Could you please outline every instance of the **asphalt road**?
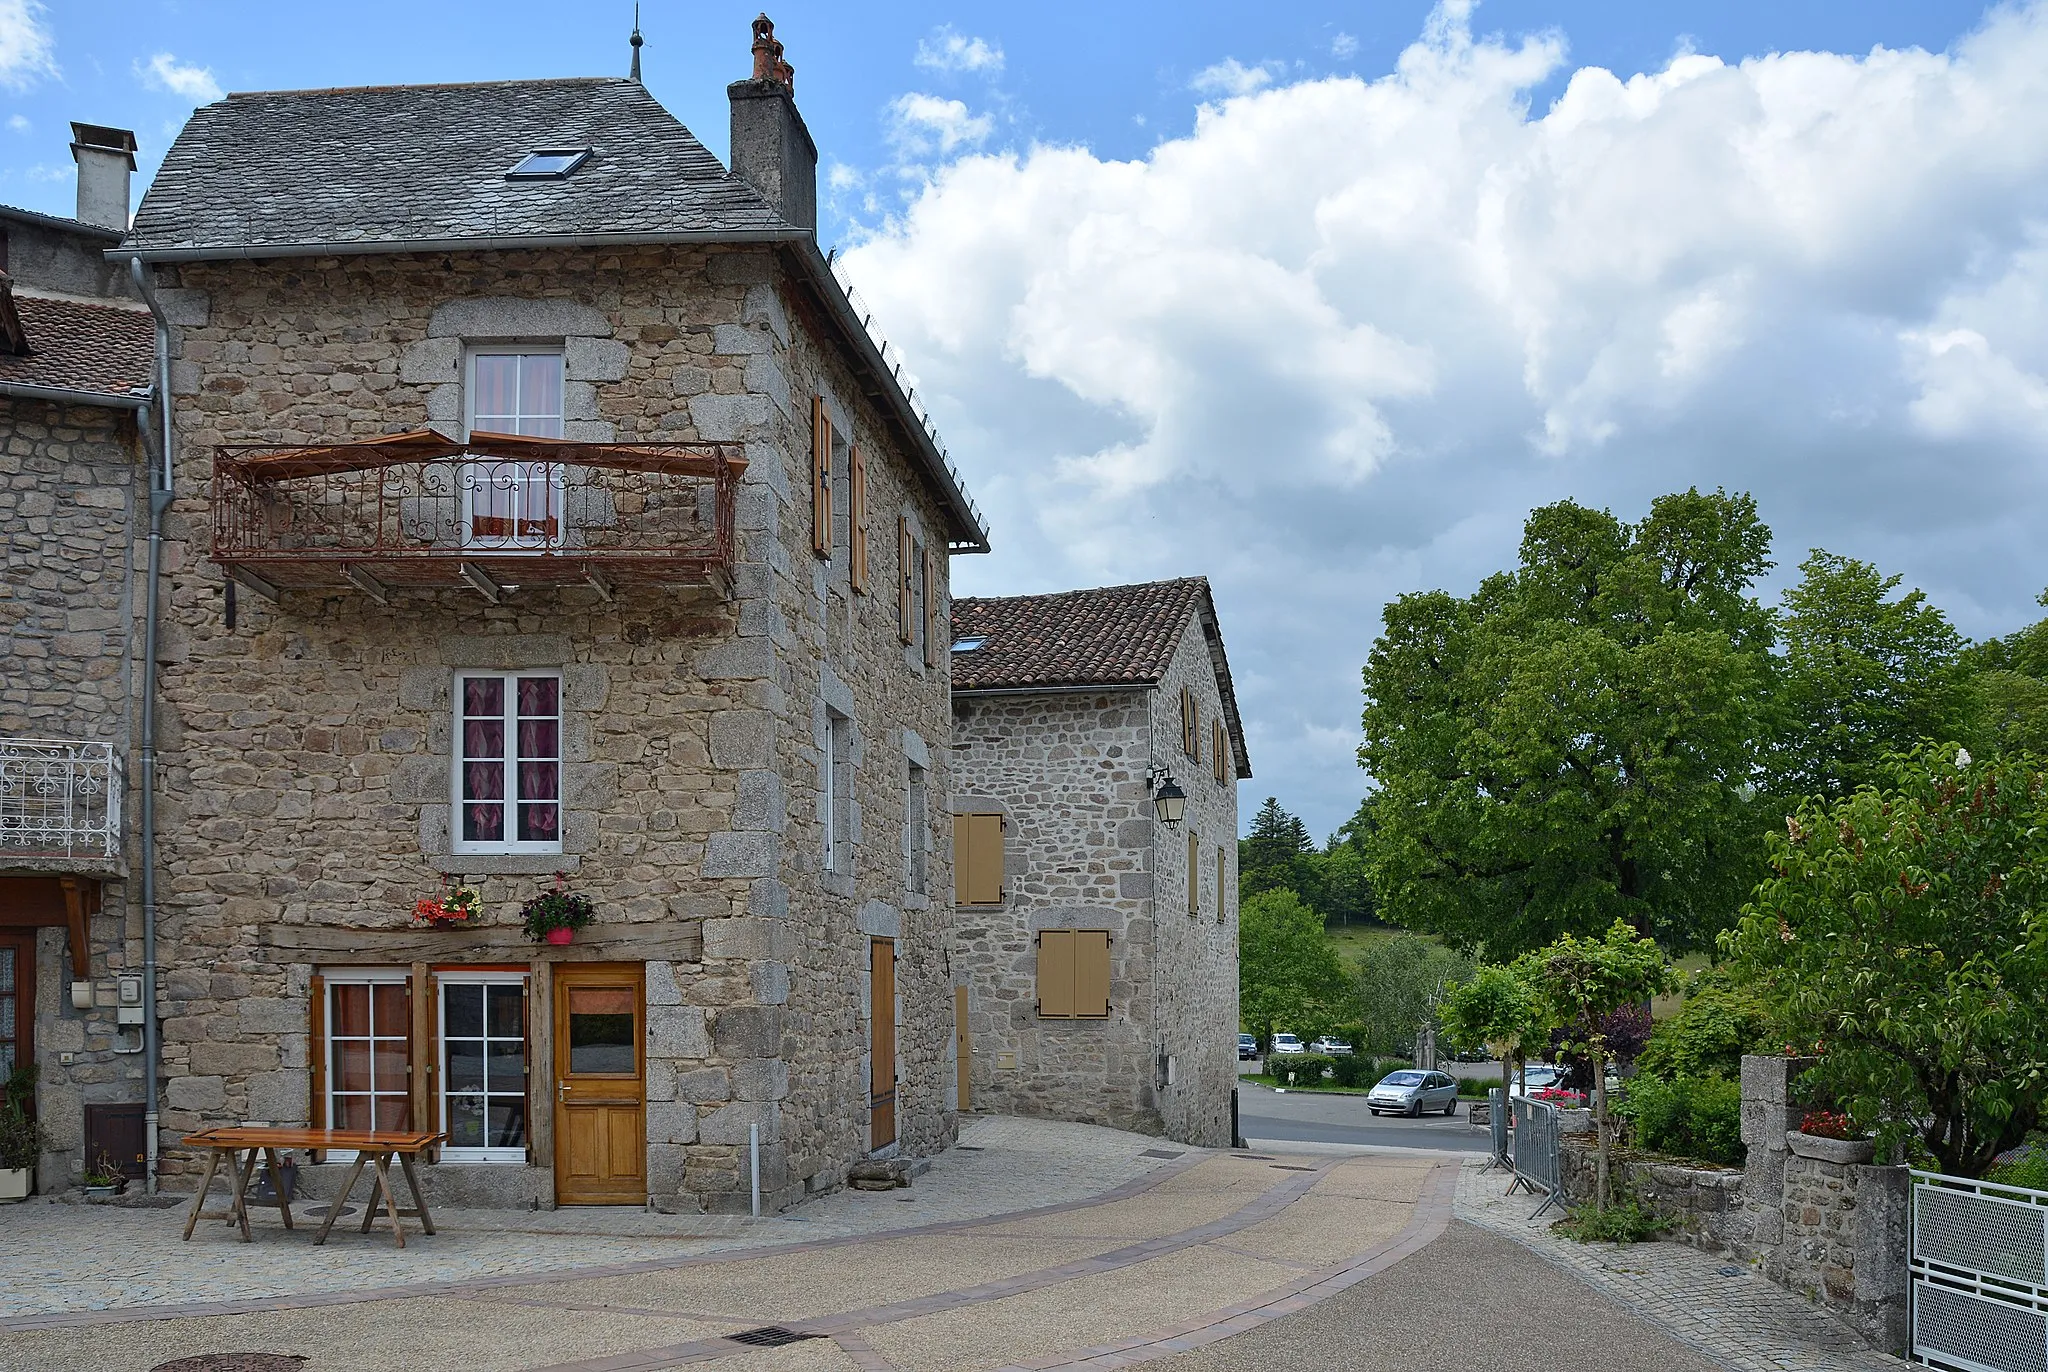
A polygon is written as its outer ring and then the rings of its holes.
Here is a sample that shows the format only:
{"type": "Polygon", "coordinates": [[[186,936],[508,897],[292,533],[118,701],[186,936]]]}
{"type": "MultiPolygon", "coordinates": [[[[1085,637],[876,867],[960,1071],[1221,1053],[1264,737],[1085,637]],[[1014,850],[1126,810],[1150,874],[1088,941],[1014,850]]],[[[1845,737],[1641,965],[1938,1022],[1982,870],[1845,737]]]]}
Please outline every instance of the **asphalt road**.
{"type": "Polygon", "coordinates": [[[1471,1129],[1467,1117],[1470,1101],[1461,1101],[1456,1116],[1431,1115],[1412,1119],[1393,1115],[1371,1116],[1362,1095],[1339,1095],[1316,1092],[1278,1091],[1244,1082],[1239,1089],[1239,1130],[1246,1139],[1420,1148],[1462,1153],[1485,1153],[1489,1146],[1489,1134],[1471,1129]]]}

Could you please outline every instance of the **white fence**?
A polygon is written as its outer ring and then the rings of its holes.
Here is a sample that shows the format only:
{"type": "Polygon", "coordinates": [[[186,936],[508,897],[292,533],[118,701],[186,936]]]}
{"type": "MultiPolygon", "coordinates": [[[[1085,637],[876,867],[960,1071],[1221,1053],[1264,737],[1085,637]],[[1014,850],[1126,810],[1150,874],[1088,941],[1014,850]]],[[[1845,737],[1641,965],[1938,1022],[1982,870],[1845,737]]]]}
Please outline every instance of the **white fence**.
{"type": "Polygon", "coordinates": [[[114,860],[120,853],[121,778],[119,756],[110,743],[98,742],[0,738],[0,857],[25,856],[114,860]]]}
{"type": "Polygon", "coordinates": [[[1914,1170],[1909,1241],[1911,1351],[1915,1363],[1962,1372],[2048,1372],[2048,1193],[1914,1170]]]}

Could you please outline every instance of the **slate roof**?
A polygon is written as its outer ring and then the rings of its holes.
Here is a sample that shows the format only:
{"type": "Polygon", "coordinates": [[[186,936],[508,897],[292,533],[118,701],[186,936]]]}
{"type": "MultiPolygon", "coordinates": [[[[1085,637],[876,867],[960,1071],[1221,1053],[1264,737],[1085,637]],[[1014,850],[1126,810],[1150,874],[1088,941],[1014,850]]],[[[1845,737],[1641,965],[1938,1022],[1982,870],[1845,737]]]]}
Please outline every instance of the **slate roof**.
{"type": "Polygon", "coordinates": [[[0,221],[11,221],[60,230],[64,232],[98,238],[110,244],[118,243],[123,236],[121,231],[89,223],[70,217],[53,215],[0,203],[0,221]]]}
{"type": "Polygon", "coordinates": [[[150,385],[153,377],[155,337],[153,319],[144,309],[86,301],[15,293],[12,299],[33,354],[21,357],[0,352],[0,384],[84,391],[128,400],[133,389],[150,385]]]}
{"type": "Polygon", "coordinates": [[[1207,579],[1196,577],[1031,596],[955,599],[952,608],[952,639],[985,638],[981,648],[949,654],[955,692],[1023,690],[1081,686],[1151,686],[1162,680],[1192,616],[1202,614],[1240,776],[1251,776],[1233,689],[1207,579]]]}
{"type": "Polygon", "coordinates": [[[158,258],[269,248],[458,247],[517,237],[592,235],[657,242],[692,237],[787,239],[802,237],[748,183],[733,175],[638,82],[616,77],[234,94],[197,110],[172,145],[138,210],[125,249],[158,258]],[[536,148],[584,146],[595,154],[565,179],[507,181],[504,173],[536,148]]]}

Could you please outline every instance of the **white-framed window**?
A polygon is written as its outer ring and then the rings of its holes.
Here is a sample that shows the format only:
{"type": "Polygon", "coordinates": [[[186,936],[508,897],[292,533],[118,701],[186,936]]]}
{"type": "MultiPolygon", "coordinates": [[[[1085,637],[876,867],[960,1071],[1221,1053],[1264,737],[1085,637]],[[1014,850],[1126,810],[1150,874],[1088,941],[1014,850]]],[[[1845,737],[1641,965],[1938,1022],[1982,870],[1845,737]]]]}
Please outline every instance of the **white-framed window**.
{"type": "MultiPolygon", "coordinates": [[[[474,346],[467,357],[466,430],[560,439],[564,432],[564,359],[561,350],[528,345],[474,346]]],[[[469,463],[463,476],[465,546],[481,551],[513,551],[561,544],[565,476],[559,465],[510,461],[478,461],[469,463]]]]}
{"type": "Polygon", "coordinates": [[[528,1142],[527,979],[525,973],[498,971],[444,971],[436,974],[439,1009],[439,1117],[448,1139],[441,1156],[447,1161],[525,1162],[528,1142]]]}
{"type": "Polygon", "coordinates": [[[451,851],[456,854],[554,854],[562,851],[561,762],[562,745],[561,674],[556,670],[508,672],[458,672],[454,680],[455,732],[451,851]]]}
{"type": "MultiPolygon", "coordinates": [[[[411,990],[409,971],[397,967],[324,970],[322,991],[325,1041],[322,1045],[323,1119],[329,1128],[341,1130],[407,1130],[413,1128],[410,1104],[411,990]]],[[[353,1154],[330,1152],[329,1161],[351,1161],[353,1154]]]]}
{"type": "Polygon", "coordinates": [[[823,867],[828,872],[851,872],[851,796],[853,781],[851,746],[852,722],[849,717],[828,708],[826,737],[821,780],[823,795],[823,867]]]}
{"type": "Polygon", "coordinates": [[[907,795],[904,837],[905,875],[906,890],[913,894],[925,894],[927,889],[928,871],[927,847],[929,831],[927,769],[910,760],[907,764],[907,795]]]}

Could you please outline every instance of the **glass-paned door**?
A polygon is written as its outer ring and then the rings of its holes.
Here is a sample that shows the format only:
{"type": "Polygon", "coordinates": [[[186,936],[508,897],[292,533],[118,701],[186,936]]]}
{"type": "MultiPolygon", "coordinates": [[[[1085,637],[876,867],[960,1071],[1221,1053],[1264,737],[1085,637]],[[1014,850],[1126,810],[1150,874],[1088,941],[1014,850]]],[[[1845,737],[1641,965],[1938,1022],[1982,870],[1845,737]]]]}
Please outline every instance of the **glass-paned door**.
{"type": "Polygon", "coordinates": [[[489,674],[459,676],[461,750],[459,851],[554,852],[560,851],[561,681],[557,675],[489,674]]]}
{"type": "Polygon", "coordinates": [[[326,981],[328,1044],[326,1117],[330,1128],[345,1130],[407,1130],[411,1128],[409,1060],[411,1005],[410,985],[401,975],[389,980],[344,980],[331,977],[326,981]]]}
{"type": "Polygon", "coordinates": [[[456,1161],[525,1161],[527,1141],[527,1067],[526,988],[524,978],[484,980],[444,977],[439,984],[442,1056],[442,1120],[449,1137],[443,1156],[456,1161]]]}
{"type": "MultiPolygon", "coordinates": [[[[560,544],[564,473],[556,464],[480,460],[469,463],[464,482],[466,499],[465,543],[478,550],[514,551],[560,544]]],[[[548,438],[563,437],[563,356],[559,353],[506,351],[479,351],[471,355],[469,430],[548,438]]]]}
{"type": "Polygon", "coordinates": [[[0,1081],[16,1068],[33,1062],[32,1031],[34,1012],[34,943],[32,934],[0,935],[0,1081]]]}

